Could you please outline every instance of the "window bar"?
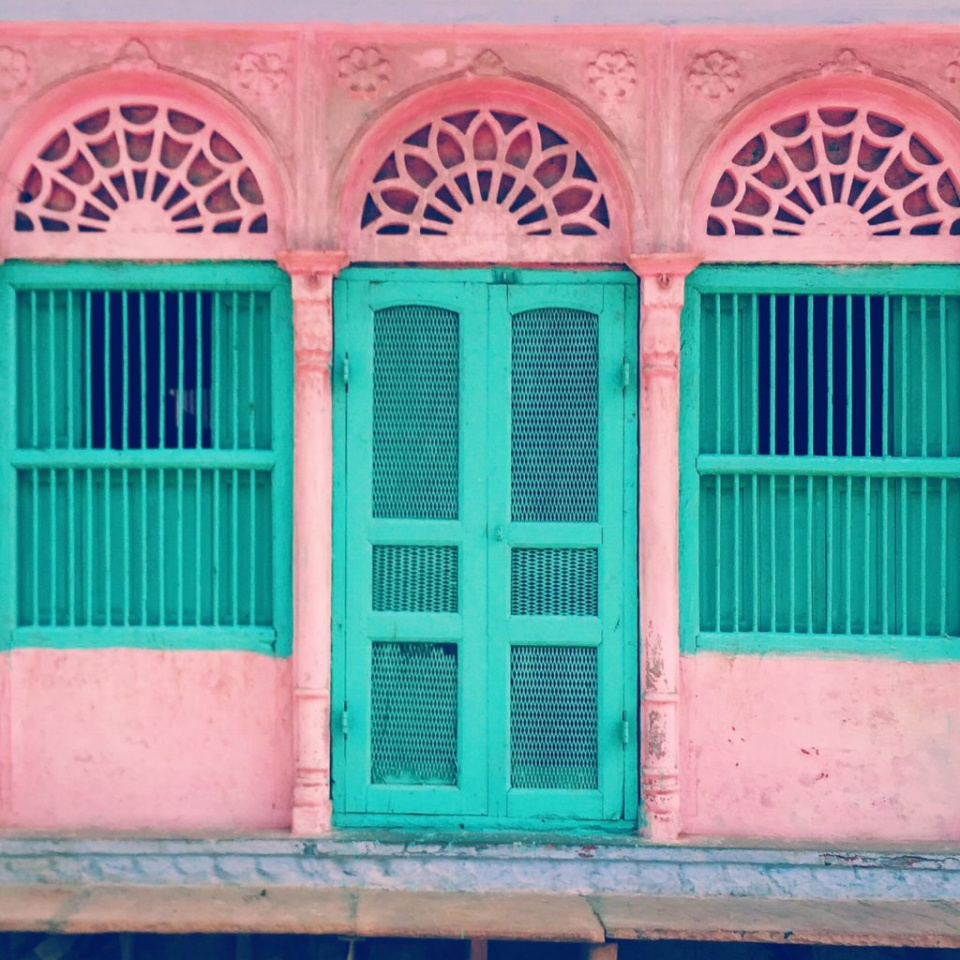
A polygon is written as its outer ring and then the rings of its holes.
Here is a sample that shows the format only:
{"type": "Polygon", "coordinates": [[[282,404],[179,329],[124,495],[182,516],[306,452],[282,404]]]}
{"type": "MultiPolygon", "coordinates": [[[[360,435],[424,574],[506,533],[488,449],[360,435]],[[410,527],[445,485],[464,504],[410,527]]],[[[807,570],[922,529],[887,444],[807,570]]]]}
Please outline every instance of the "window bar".
{"type": "MultiPolygon", "coordinates": [[[[791,294],[788,301],[789,313],[789,328],[788,387],[789,393],[788,448],[790,457],[796,456],[795,381],[796,344],[795,335],[795,295],[791,294]]],[[[791,473],[789,481],[790,562],[790,614],[789,618],[791,635],[796,632],[796,515],[795,474],[791,473]]]]}
{"type": "MultiPolygon", "coordinates": [[[[211,410],[211,434],[213,447],[218,450],[222,447],[220,398],[221,376],[221,313],[222,293],[213,292],[211,346],[212,368],[210,400],[211,410]]],[[[212,482],[213,540],[212,545],[212,584],[211,589],[212,621],[215,627],[220,625],[220,567],[222,562],[220,536],[220,494],[221,474],[219,469],[215,469],[211,472],[212,482]]]]}
{"type": "MultiPolygon", "coordinates": [[[[159,520],[157,529],[159,538],[158,571],[158,625],[167,626],[166,605],[166,570],[165,527],[166,500],[165,481],[165,470],[162,466],[157,469],[158,487],[158,506],[159,520]]],[[[163,341],[164,329],[161,329],[161,344],[163,341]]],[[[160,297],[161,305],[163,302],[163,293],[160,297]]]]}
{"type": "MultiPolygon", "coordinates": [[[[140,476],[140,543],[141,583],[140,626],[146,626],[148,622],[148,595],[149,585],[147,573],[148,561],[148,512],[147,489],[147,472],[145,467],[141,467],[140,476]]],[[[148,430],[147,409],[148,403],[146,357],[147,351],[146,324],[146,296],[144,290],[139,290],[139,367],[140,389],[140,448],[144,450],[148,447],[148,430]]]]}
{"type": "Polygon", "coordinates": [[[807,381],[808,385],[807,394],[807,456],[813,456],[815,452],[815,428],[814,385],[815,381],[814,372],[814,326],[815,316],[813,295],[807,295],[807,381]]]}
{"type": "Polygon", "coordinates": [[[734,421],[734,454],[740,454],[740,372],[739,343],[741,335],[741,325],[738,296],[735,292],[732,296],[733,332],[733,367],[732,372],[734,401],[733,405],[734,421]]]}
{"type": "Polygon", "coordinates": [[[722,323],[721,294],[714,293],[714,305],[716,329],[715,355],[716,363],[716,408],[715,431],[716,436],[715,449],[717,453],[725,452],[722,446],[721,424],[723,407],[722,402],[722,381],[723,377],[722,362],[722,323]]]}
{"type": "Polygon", "coordinates": [[[105,436],[104,443],[104,448],[109,449],[113,446],[112,423],[112,382],[110,356],[111,346],[111,314],[110,291],[106,289],[103,293],[104,311],[104,375],[103,379],[105,436]]]}
{"type": "Polygon", "coordinates": [[[73,291],[69,289],[66,293],[66,321],[67,333],[66,340],[67,346],[66,351],[66,387],[67,391],[66,408],[67,427],[66,434],[66,446],[72,450],[76,447],[75,432],[75,419],[76,413],[74,399],[74,366],[72,352],[75,348],[74,341],[75,329],[73,303],[73,291]]]}
{"type": "MultiPolygon", "coordinates": [[[[714,478],[715,484],[716,507],[715,514],[716,535],[714,588],[715,592],[715,628],[719,633],[722,629],[721,620],[721,592],[722,570],[721,563],[722,523],[721,519],[722,491],[721,475],[717,474],[714,478]]],[[[720,411],[719,407],[717,414],[719,419],[720,411]]]]}
{"type": "MultiPolygon", "coordinates": [[[[733,446],[735,455],[740,453],[740,419],[739,415],[740,397],[739,385],[740,375],[739,347],[740,331],[740,322],[738,296],[735,292],[732,296],[733,336],[733,359],[732,372],[734,428],[733,446]]],[[[739,632],[741,628],[740,611],[741,534],[740,523],[740,474],[735,474],[733,479],[734,487],[734,631],[739,632]]]]}
{"type": "Polygon", "coordinates": [[[883,635],[889,635],[890,630],[889,621],[889,534],[889,520],[888,507],[890,494],[888,477],[883,477],[882,482],[881,513],[881,520],[883,531],[879,544],[881,557],[881,595],[880,599],[881,609],[881,627],[883,635]]]}
{"type": "MultiPolygon", "coordinates": [[[[883,296],[882,362],[881,380],[882,390],[881,435],[881,454],[885,459],[889,453],[889,412],[891,399],[890,392],[890,334],[891,316],[889,295],[883,296]]],[[[881,571],[881,611],[882,631],[885,636],[890,634],[889,614],[889,507],[890,491],[888,478],[884,477],[882,481],[882,506],[881,515],[883,530],[880,545],[882,562],[881,571]]]]}
{"type": "Polygon", "coordinates": [[[257,566],[257,531],[256,508],[256,472],[253,468],[249,471],[250,491],[250,539],[248,552],[249,560],[250,602],[250,612],[249,621],[251,626],[256,625],[256,614],[257,582],[256,578],[257,566]]]}
{"type": "MultiPolygon", "coordinates": [[[[159,372],[158,381],[160,397],[159,412],[159,446],[162,450],[167,445],[166,428],[166,411],[167,389],[166,358],[166,296],[164,291],[158,291],[159,317],[159,372]]],[[[160,498],[161,504],[163,499],[163,491],[161,482],[160,498]]],[[[161,623],[163,620],[163,610],[161,606],[161,623]]]]}
{"type": "Polygon", "coordinates": [[[94,625],[94,597],[93,593],[94,547],[94,509],[93,486],[93,470],[87,466],[85,486],[86,516],[85,530],[86,536],[86,567],[85,571],[86,583],[86,623],[89,627],[94,625]]]}
{"type": "Polygon", "coordinates": [[[901,544],[900,556],[902,623],[901,635],[909,636],[908,607],[908,566],[906,553],[907,535],[907,478],[900,477],[901,499],[900,522],[901,544]]]}
{"type": "Polygon", "coordinates": [[[213,448],[221,449],[221,437],[220,422],[221,418],[220,399],[221,373],[220,369],[221,313],[221,293],[214,293],[212,307],[212,329],[211,340],[212,370],[210,396],[211,418],[211,434],[213,448]]]}
{"type": "Polygon", "coordinates": [[[123,603],[124,607],[123,620],[124,626],[129,626],[130,620],[130,582],[131,578],[130,547],[131,532],[130,527],[129,494],[129,468],[123,467],[120,471],[122,491],[123,550],[122,554],[123,586],[123,603]]]}
{"type": "Polygon", "coordinates": [[[940,413],[941,457],[946,458],[948,454],[947,438],[948,434],[948,406],[947,399],[948,389],[947,366],[946,315],[946,298],[941,295],[939,299],[939,327],[940,379],[940,387],[941,409],[940,413]]]}
{"type": "Polygon", "coordinates": [[[51,578],[49,594],[50,598],[50,626],[58,626],[58,613],[60,594],[58,576],[58,553],[59,547],[57,507],[57,494],[56,469],[51,467],[49,471],[50,487],[50,570],[51,578]]]}
{"type": "Polygon", "coordinates": [[[92,327],[92,292],[88,289],[85,293],[85,310],[84,317],[86,328],[87,349],[86,354],[85,399],[86,441],[86,448],[93,449],[92,383],[93,377],[93,350],[92,327]]]}
{"type": "Polygon", "coordinates": [[[865,557],[864,562],[864,587],[863,610],[863,633],[868,635],[871,631],[871,621],[870,602],[872,578],[871,573],[871,537],[872,533],[871,524],[871,478],[868,474],[864,479],[864,527],[865,531],[864,542],[865,557]]]}
{"type": "MultiPolygon", "coordinates": [[[[203,445],[203,422],[204,418],[203,385],[203,324],[202,293],[198,289],[195,293],[195,314],[196,322],[195,335],[196,354],[195,377],[195,449],[200,450],[203,445]]],[[[198,467],[195,472],[195,596],[195,609],[194,622],[196,626],[200,626],[202,621],[202,519],[202,476],[201,471],[198,467]]]]}
{"type": "Polygon", "coordinates": [[[213,486],[212,493],[213,526],[212,559],[212,621],[214,626],[219,626],[220,620],[220,568],[222,560],[222,555],[220,539],[220,496],[221,474],[220,468],[215,468],[211,473],[213,486]]]}
{"type": "MultiPolygon", "coordinates": [[[[941,404],[940,419],[941,457],[946,459],[948,452],[947,438],[948,432],[947,394],[948,390],[947,370],[946,315],[946,299],[942,294],[939,299],[940,369],[940,390],[941,404]]],[[[942,477],[940,483],[940,517],[941,521],[940,540],[940,611],[939,632],[942,637],[947,635],[946,599],[947,595],[947,578],[946,574],[947,556],[947,478],[942,477]]]]}
{"type": "Polygon", "coordinates": [[[232,445],[233,449],[240,449],[240,413],[241,401],[239,363],[239,345],[238,340],[239,318],[239,297],[237,291],[233,291],[232,298],[231,325],[230,329],[231,339],[231,372],[233,380],[233,388],[232,445]]]}
{"type": "MultiPolygon", "coordinates": [[[[122,340],[122,392],[121,449],[125,451],[130,447],[130,432],[132,428],[131,407],[131,388],[129,356],[129,307],[130,295],[126,290],[119,293],[121,302],[122,340]]],[[[122,565],[123,577],[123,625],[130,626],[130,583],[131,575],[130,552],[129,479],[129,470],[124,466],[120,471],[122,490],[122,513],[123,535],[122,565]]]]}
{"type": "MultiPolygon", "coordinates": [[[[921,331],[920,346],[921,368],[921,449],[920,456],[925,457],[929,455],[928,417],[928,372],[927,297],[920,297],[920,319],[921,331]]],[[[920,534],[920,635],[928,634],[927,615],[927,548],[928,544],[927,513],[928,481],[922,477],[920,487],[920,509],[921,513],[920,534]]]]}
{"type": "MultiPolygon", "coordinates": [[[[176,470],[176,492],[177,496],[176,515],[177,547],[177,625],[182,627],[184,623],[184,539],[183,472],[182,468],[176,470]]],[[[178,437],[182,439],[182,427],[178,432],[178,437]]],[[[181,365],[182,363],[182,349],[181,352],[181,365]]]]}
{"type": "MultiPolygon", "coordinates": [[[[833,347],[834,333],[834,298],[831,294],[827,299],[827,325],[826,329],[827,349],[827,385],[828,391],[827,414],[827,455],[831,457],[835,455],[834,444],[834,351],[833,347]]],[[[833,534],[833,476],[826,477],[826,530],[825,535],[826,573],[826,633],[833,634],[833,552],[832,548],[833,534]]]]}
{"type": "MultiPolygon", "coordinates": [[[[758,379],[758,372],[760,356],[759,317],[759,296],[753,293],[750,298],[750,311],[751,321],[749,341],[750,343],[751,395],[753,399],[750,420],[751,438],[749,448],[753,454],[759,453],[759,411],[760,403],[758,379]]],[[[760,594],[759,579],[759,509],[758,476],[754,474],[750,477],[751,485],[752,536],[750,547],[752,566],[752,626],[754,634],[759,631],[759,598],[760,594]]],[[[735,372],[739,380],[739,367],[735,372]]],[[[740,321],[738,312],[738,330],[740,321]]],[[[769,453],[774,454],[772,448],[769,453]]]]}
{"type": "MultiPolygon", "coordinates": [[[[177,442],[177,450],[184,450],[185,405],[184,401],[185,381],[184,371],[185,351],[186,346],[185,341],[184,293],[180,289],[177,293],[177,381],[175,414],[176,418],[177,442]]],[[[182,501],[178,499],[178,523],[182,523],[182,501]]],[[[181,570],[181,592],[179,598],[182,605],[182,569],[181,570]]],[[[179,564],[182,568],[182,556],[179,564]]]]}
{"type": "Polygon", "coordinates": [[[105,577],[105,626],[112,626],[112,552],[110,491],[111,481],[111,468],[104,468],[103,472],[104,478],[104,513],[105,541],[104,545],[105,565],[106,572],[105,577]]]}
{"type": "Polygon", "coordinates": [[[34,467],[31,471],[32,491],[32,505],[33,533],[32,544],[33,576],[33,626],[40,626],[39,602],[40,592],[40,563],[39,558],[40,542],[40,534],[39,511],[40,507],[39,492],[39,468],[34,467]]]}
{"type": "Polygon", "coordinates": [[[921,381],[920,387],[921,393],[921,445],[920,456],[925,457],[929,455],[928,442],[928,370],[927,297],[920,297],[920,347],[921,381]]]}
{"type": "Polygon", "coordinates": [[[121,390],[122,408],[120,412],[121,420],[121,449],[126,450],[130,447],[130,432],[132,425],[130,413],[130,403],[131,389],[129,355],[129,293],[122,290],[119,294],[121,303],[122,339],[122,385],[121,390]]]}
{"type": "MultiPolygon", "coordinates": [[[[770,295],[769,300],[770,325],[769,338],[770,362],[769,382],[770,400],[770,411],[768,428],[769,436],[769,450],[771,455],[777,454],[776,437],[777,403],[777,304],[775,295],[770,295]]],[[[770,586],[771,590],[770,621],[770,630],[777,632],[777,586],[776,527],[776,478],[771,474],[769,481],[771,503],[770,508],[770,586]]],[[[755,540],[759,540],[759,528],[754,527],[755,540]]]]}
{"type": "Polygon", "coordinates": [[[901,309],[901,350],[900,367],[901,403],[901,443],[899,452],[901,456],[908,456],[908,404],[907,381],[909,366],[909,346],[907,324],[908,323],[906,297],[900,297],[901,309]]]}
{"type": "MultiPolygon", "coordinates": [[[[907,325],[907,304],[906,297],[901,297],[901,377],[901,456],[908,456],[908,418],[907,414],[908,404],[907,380],[909,368],[909,343],[907,325]]],[[[907,552],[907,493],[906,480],[901,478],[901,540],[899,554],[901,577],[902,635],[909,636],[909,606],[907,552]]]]}
{"type": "Polygon", "coordinates": [[[195,601],[194,626],[201,626],[202,594],[202,541],[201,528],[202,471],[198,466],[195,470],[195,513],[194,517],[195,527],[195,534],[194,538],[195,546],[195,601]]]}
{"type": "MultiPolygon", "coordinates": [[[[32,390],[31,417],[32,449],[39,449],[39,391],[38,387],[40,356],[39,345],[39,335],[37,315],[37,294],[35,290],[30,290],[30,322],[32,354],[31,371],[31,386],[32,390]]],[[[36,538],[34,544],[38,544],[36,538]]]]}
{"type": "Polygon", "coordinates": [[[147,381],[146,366],[146,316],[145,293],[142,289],[139,293],[138,307],[139,311],[139,376],[140,418],[140,448],[145,450],[148,446],[147,413],[147,392],[146,385],[147,381]]]}
{"type": "MultiPolygon", "coordinates": [[[[723,452],[721,426],[723,414],[722,397],[722,382],[723,378],[722,361],[722,322],[721,297],[719,293],[714,293],[714,316],[716,328],[715,349],[716,370],[715,443],[714,449],[718,453],[723,452]]],[[[721,632],[721,582],[722,578],[721,553],[722,522],[721,518],[722,488],[721,478],[719,474],[715,476],[716,506],[716,537],[714,590],[715,588],[715,629],[721,632]]]]}
{"type": "MultiPolygon", "coordinates": [[[[853,427],[852,410],[853,388],[852,334],[853,326],[853,302],[852,297],[849,293],[846,297],[846,379],[845,390],[846,412],[846,433],[845,456],[853,456],[852,431],[853,427]]],[[[853,477],[847,476],[845,484],[845,529],[846,535],[845,576],[845,588],[846,634],[850,635],[852,631],[852,512],[853,508],[852,495],[853,477]]]]}
{"type": "Polygon", "coordinates": [[[872,299],[867,297],[864,304],[864,338],[865,360],[865,417],[864,456],[875,456],[872,440],[872,349],[873,345],[872,324],[872,299]]]}
{"type": "Polygon", "coordinates": [[[947,596],[947,578],[946,574],[947,554],[947,479],[942,477],[940,481],[940,563],[940,607],[939,632],[942,637],[947,635],[946,600],[947,596]]]}
{"type": "MultiPolygon", "coordinates": [[[[815,319],[814,298],[812,294],[808,294],[806,298],[807,335],[806,339],[807,353],[807,455],[812,457],[815,453],[815,416],[814,397],[815,369],[814,336],[815,319]]],[[[813,477],[808,475],[806,484],[807,508],[806,512],[807,526],[806,534],[807,572],[807,628],[810,633],[815,632],[813,596],[813,525],[812,521],[813,501],[813,477]]]]}
{"type": "MultiPolygon", "coordinates": [[[[76,469],[72,467],[66,470],[67,490],[67,520],[68,532],[67,541],[68,557],[66,565],[68,585],[68,624],[72,627],[76,625],[76,578],[78,574],[75,552],[76,529],[75,480],[76,469]]],[[[67,446],[73,450],[76,445],[75,428],[74,381],[74,364],[69,351],[73,351],[75,329],[73,303],[73,290],[67,290],[66,298],[67,338],[68,350],[66,368],[67,396],[67,446]]]]}
{"type": "Polygon", "coordinates": [[[251,290],[248,295],[248,330],[249,336],[247,349],[248,357],[248,414],[249,450],[257,447],[256,435],[255,382],[255,292],[251,290]]]}
{"type": "Polygon", "coordinates": [[[148,595],[149,589],[148,572],[148,531],[149,527],[147,490],[148,474],[145,467],[141,467],[140,475],[141,493],[140,501],[141,511],[141,611],[140,620],[141,626],[146,626],[148,622],[148,595]]]}
{"type": "Polygon", "coordinates": [[[53,290],[48,290],[46,316],[49,344],[48,355],[50,379],[47,385],[47,399],[49,406],[49,427],[48,448],[53,449],[58,447],[57,413],[62,386],[58,380],[56,366],[57,343],[59,339],[55,321],[56,313],[56,302],[53,290]]]}
{"type": "MultiPolygon", "coordinates": [[[[202,339],[203,325],[202,294],[198,289],[195,293],[195,315],[196,319],[195,338],[196,355],[195,374],[195,408],[194,412],[195,422],[195,449],[202,449],[203,419],[203,348],[202,339]]],[[[198,531],[199,529],[199,515],[198,517],[198,531]]]]}
{"type": "Polygon", "coordinates": [[[752,538],[751,548],[753,591],[752,589],[753,627],[754,634],[759,631],[759,597],[760,593],[759,580],[759,510],[758,477],[756,473],[750,476],[751,486],[752,538]]]}
{"type": "Polygon", "coordinates": [[[76,522],[75,479],[76,469],[71,467],[66,470],[67,490],[67,520],[68,534],[67,541],[68,553],[66,567],[68,583],[68,622],[71,627],[76,626],[77,619],[76,610],[76,578],[78,574],[75,551],[76,532],[75,527],[76,522]]]}
{"type": "Polygon", "coordinates": [[[232,566],[232,611],[231,626],[239,626],[240,621],[239,614],[239,557],[240,553],[238,538],[238,493],[239,473],[237,468],[232,468],[231,510],[231,524],[232,566]]]}

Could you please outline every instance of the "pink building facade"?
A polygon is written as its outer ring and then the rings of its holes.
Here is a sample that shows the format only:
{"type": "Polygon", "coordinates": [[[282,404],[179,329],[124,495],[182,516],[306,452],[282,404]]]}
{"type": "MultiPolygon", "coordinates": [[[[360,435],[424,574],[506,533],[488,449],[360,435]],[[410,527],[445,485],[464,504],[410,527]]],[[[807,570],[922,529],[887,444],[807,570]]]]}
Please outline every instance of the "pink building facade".
{"type": "MultiPolygon", "coordinates": [[[[150,621],[147,585],[169,568],[123,527],[107,538],[134,544],[123,569],[141,583],[143,616],[95,617],[39,551],[22,543],[41,513],[24,471],[88,469],[72,442],[25,445],[6,435],[5,528],[22,532],[5,559],[14,588],[0,610],[0,827],[9,832],[335,834],[347,728],[336,596],[343,532],[335,520],[355,487],[338,476],[335,416],[346,395],[335,285],[364,266],[416,270],[550,270],[558,274],[631,271],[637,355],[625,358],[623,395],[634,398],[639,444],[624,522],[639,551],[621,578],[633,593],[636,694],[623,716],[626,781],[640,808],[625,826],[656,842],[754,840],[868,844],[960,842],[960,640],[956,635],[960,563],[951,535],[959,515],[957,297],[944,270],[960,258],[960,65],[955,28],[937,25],[834,27],[524,27],[224,26],[6,23],[0,41],[0,257],[10,275],[3,314],[10,378],[42,335],[17,333],[25,267],[197,264],[202,287],[239,262],[279,267],[269,295],[285,299],[291,363],[270,362],[293,407],[290,423],[241,468],[289,476],[289,500],[277,499],[272,557],[274,616],[233,635],[195,621],[150,621]],[[824,471],[841,456],[883,461],[838,484],[837,519],[818,555],[839,558],[825,579],[827,622],[814,624],[813,573],[796,574],[802,480],[786,471],[770,481],[772,506],[748,479],[733,526],[719,504],[731,450],[698,447],[693,435],[713,429],[706,384],[724,404],[720,355],[695,354],[690,332],[729,294],[722,265],[756,265],[769,271],[741,297],[770,297],[774,320],[752,313],[768,338],[799,323],[799,297],[862,303],[914,297],[931,332],[900,356],[940,384],[896,400],[900,373],[879,407],[898,423],[922,404],[922,449],[888,446],[846,379],[847,447],[821,450],[824,471]],[[906,497],[886,520],[887,484],[924,483],[915,518],[906,497]],[[890,545],[916,523],[924,532],[916,568],[890,545]],[[886,614],[888,578],[901,600],[922,593],[922,614],[886,614]],[[735,567],[733,626],[724,627],[726,565],[735,567]],[[861,618],[849,586],[868,571],[861,618]],[[867,476],[865,514],[848,504],[867,476]]],[[[791,358],[733,370],[736,383],[791,377],[790,397],[752,414],[773,439],[753,441],[752,456],[814,456],[813,386],[795,391],[791,358]],[[811,421],[797,429],[794,408],[810,401],[811,421]]],[[[880,343],[888,326],[861,321],[859,338],[878,337],[857,359],[848,345],[842,362],[889,365],[880,343]]],[[[112,470],[148,469],[110,440],[112,470]]],[[[71,538],[70,520],[36,539],[71,538]]],[[[148,480],[143,481],[142,538],[146,541],[148,480]]],[[[254,561],[233,571],[259,584],[254,561]]],[[[195,567],[198,606],[207,574],[195,567]]],[[[70,376],[55,359],[50,383],[70,376]]],[[[813,352],[813,299],[806,343],[813,352]]]]}

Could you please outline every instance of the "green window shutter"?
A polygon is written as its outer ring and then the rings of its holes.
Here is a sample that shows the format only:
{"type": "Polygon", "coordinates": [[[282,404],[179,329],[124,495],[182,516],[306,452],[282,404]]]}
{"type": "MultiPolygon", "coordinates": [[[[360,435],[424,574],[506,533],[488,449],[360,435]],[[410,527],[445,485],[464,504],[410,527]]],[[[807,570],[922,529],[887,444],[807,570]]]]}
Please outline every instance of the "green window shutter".
{"type": "Polygon", "coordinates": [[[682,559],[684,643],[702,648],[884,654],[906,659],[958,655],[953,637],[960,633],[960,599],[950,585],[960,565],[960,385],[955,362],[960,352],[960,293],[951,274],[937,269],[832,271],[771,269],[698,271],[684,320],[682,459],[682,559]]]}
{"type": "Polygon", "coordinates": [[[278,270],[259,266],[218,266],[216,271],[183,267],[47,267],[15,264],[4,269],[9,294],[6,321],[14,351],[11,388],[16,430],[3,453],[13,470],[18,523],[13,565],[18,573],[12,642],[44,645],[237,647],[286,654],[290,641],[289,580],[282,557],[290,552],[290,496],[291,341],[285,279],[278,270]]]}
{"type": "Polygon", "coordinates": [[[342,822],[396,823],[397,817],[450,816],[503,824],[563,819],[616,820],[635,816],[635,802],[625,799],[631,778],[622,741],[624,711],[634,714],[635,687],[633,631],[628,624],[636,577],[624,563],[626,518],[633,517],[632,477],[637,425],[622,384],[622,365],[631,348],[626,330],[630,288],[619,282],[544,283],[541,275],[497,285],[481,273],[391,272],[351,271],[336,285],[337,363],[350,369],[338,401],[335,567],[335,738],[335,805],[342,822]]]}

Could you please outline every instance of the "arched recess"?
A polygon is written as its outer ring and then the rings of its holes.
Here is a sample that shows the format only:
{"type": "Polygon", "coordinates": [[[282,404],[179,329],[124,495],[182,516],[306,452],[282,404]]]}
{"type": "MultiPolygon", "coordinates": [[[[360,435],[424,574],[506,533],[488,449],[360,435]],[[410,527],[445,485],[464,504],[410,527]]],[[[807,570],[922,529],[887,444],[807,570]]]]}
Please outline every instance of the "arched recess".
{"type": "Polygon", "coordinates": [[[699,169],[689,224],[689,244],[708,260],[748,262],[954,262],[960,255],[960,124],[955,116],[931,99],[887,80],[858,76],[832,76],[798,83],[764,97],[739,114],[709,151],[699,169]]]}
{"type": "Polygon", "coordinates": [[[22,110],[0,144],[0,168],[10,172],[0,191],[0,255],[5,258],[84,259],[270,259],[285,246],[284,189],[278,161],[253,124],[236,107],[197,84],[158,70],[105,70],[62,84],[22,110]]]}
{"type": "Polygon", "coordinates": [[[342,169],[339,210],[341,244],[352,260],[457,263],[622,263],[633,250],[634,198],[611,143],[587,116],[556,94],[534,85],[506,78],[482,78],[442,84],[410,97],[372,127],[351,152],[342,169]]]}

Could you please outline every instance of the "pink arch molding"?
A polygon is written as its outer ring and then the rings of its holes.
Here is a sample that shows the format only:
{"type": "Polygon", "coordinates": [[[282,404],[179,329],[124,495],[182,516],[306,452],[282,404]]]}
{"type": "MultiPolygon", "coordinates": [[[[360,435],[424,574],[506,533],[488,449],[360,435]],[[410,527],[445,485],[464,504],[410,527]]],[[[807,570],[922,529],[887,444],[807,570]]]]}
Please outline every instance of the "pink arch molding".
{"type": "Polygon", "coordinates": [[[436,85],[400,103],[359,139],[340,171],[340,231],[342,246],[353,260],[421,262],[582,263],[625,262],[636,230],[636,203],[610,140],[590,118],[563,98],[539,86],[507,78],[484,78],[436,85]]]}
{"type": "Polygon", "coordinates": [[[707,154],[697,173],[688,241],[713,261],[835,262],[954,262],[960,254],[960,124],[952,113],[929,98],[891,82],[874,78],[830,76],[795,84],[763,98],[742,112],[707,154]]]}
{"type": "Polygon", "coordinates": [[[158,69],[141,67],[100,71],[60,85],[21,111],[0,146],[0,167],[11,174],[0,190],[0,258],[96,259],[198,259],[273,258],[285,245],[284,189],[279,165],[269,146],[247,117],[209,90],[158,69]]]}

